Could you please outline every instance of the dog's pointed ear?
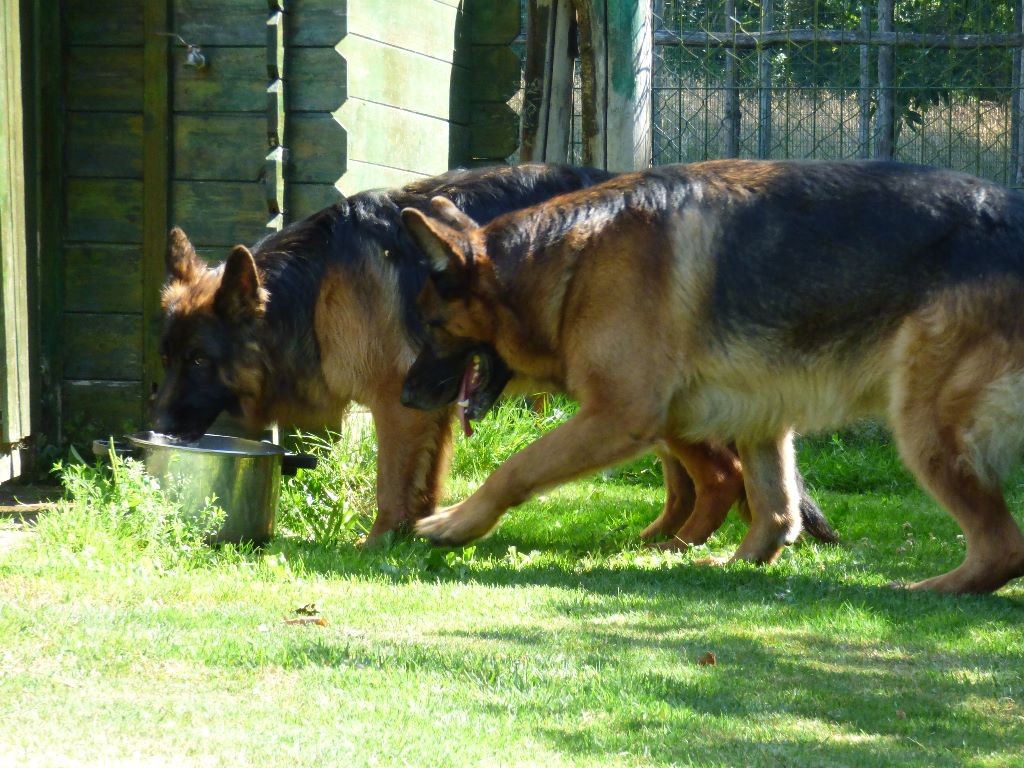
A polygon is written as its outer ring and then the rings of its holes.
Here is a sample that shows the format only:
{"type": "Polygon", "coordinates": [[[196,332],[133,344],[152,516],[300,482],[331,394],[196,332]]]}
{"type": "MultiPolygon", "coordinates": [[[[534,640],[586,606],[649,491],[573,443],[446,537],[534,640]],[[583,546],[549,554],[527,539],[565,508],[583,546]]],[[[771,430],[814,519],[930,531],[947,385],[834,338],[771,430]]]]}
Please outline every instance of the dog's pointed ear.
{"type": "Polygon", "coordinates": [[[467,232],[478,227],[477,223],[460,209],[452,201],[445,197],[441,196],[436,196],[431,199],[431,206],[436,216],[453,228],[463,232],[467,232]]]}
{"type": "Polygon", "coordinates": [[[447,224],[414,208],[407,208],[402,211],[402,222],[413,239],[428,258],[431,271],[437,274],[461,270],[467,263],[468,243],[464,235],[447,224]]]}
{"type": "Polygon", "coordinates": [[[204,263],[197,255],[194,247],[185,233],[181,228],[175,226],[169,231],[166,259],[167,276],[169,281],[192,282],[205,267],[204,263]]]}
{"type": "Polygon", "coordinates": [[[214,309],[218,316],[227,321],[243,321],[257,317],[264,312],[267,299],[266,291],[262,288],[257,268],[252,253],[243,245],[237,245],[232,251],[224,267],[222,278],[214,297],[214,309]]]}

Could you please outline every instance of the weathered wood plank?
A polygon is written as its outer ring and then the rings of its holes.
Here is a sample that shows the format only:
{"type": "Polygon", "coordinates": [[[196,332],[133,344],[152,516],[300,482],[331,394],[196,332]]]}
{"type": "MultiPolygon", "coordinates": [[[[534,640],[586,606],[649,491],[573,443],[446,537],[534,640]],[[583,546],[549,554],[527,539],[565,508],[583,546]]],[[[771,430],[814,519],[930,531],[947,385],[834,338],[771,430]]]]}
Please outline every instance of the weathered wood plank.
{"type": "MultiPolygon", "coordinates": [[[[725,55],[724,70],[724,106],[723,129],[725,136],[724,156],[731,158],[738,157],[739,153],[741,125],[741,113],[738,83],[738,58],[735,50],[727,50],[725,55]]],[[[724,10],[726,35],[730,40],[735,36],[737,23],[735,0],[725,0],[724,10]]]]}
{"type": "Polygon", "coordinates": [[[430,175],[349,159],[346,172],[339,183],[339,188],[344,195],[351,195],[367,189],[399,187],[418,178],[423,178],[430,175]]]}
{"type": "MultiPolygon", "coordinates": [[[[519,138],[519,117],[503,103],[515,92],[520,80],[520,62],[507,46],[521,30],[520,3],[499,3],[488,0],[466,0],[462,7],[464,15],[455,62],[469,70],[466,85],[459,93],[470,116],[463,142],[455,141],[456,132],[450,145],[450,163],[502,162],[515,151],[519,138]],[[486,61],[486,66],[478,66],[478,60],[486,61]]],[[[589,5],[581,1],[580,6],[589,5]]]]}
{"type": "Polygon", "coordinates": [[[32,15],[32,41],[27,58],[35,79],[34,108],[28,115],[31,137],[37,141],[36,151],[39,162],[34,164],[37,186],[33,209],[39,267],[37,289],[39,307],[37,332],[39,364],[33,366],[36,377],[33,383],[33,431],[39,445],[57,445],[62,441],[61,356],[61,316],[64,304],[63,292],[62,241],[65,229],[65,206],[63,202],[64,155],[66,85],[61,6],[46,0],[33,0],[20,6],[32,15]]]}
{"type": "MultiPolygon", "coordinates": [[[[348,137],[348,162],[353,160],[431,175],[447,171],[451,126],[444,120],[418,114],[393,107],[349,98],[337,113],[339,121],[346,129],[348,137]]],[[[344,189],[351,189],[347,183],[344,189]]]]}
{"type": "Polygon", "coordinates": [[[114,314],[91,314],[65,313],[63,321],[64,347],[65,352],[64,365],[65,376],[71,379],[139,380],[142,374],[143,346],[143,323],[141,315],[114,314]]]}
{"type": "Polygon", "coordinates": [[[101,313],[108,312],[141,314],[143,307],[142,282],[142,249],[140,245],[69,245],[64,249],[65,289],[65,307],[68,311],[101,313]]]}
{"type": "Polygon", "coordinates": [[[503,161],[515,151],[519,141],[518,128],[515,111],[505,103],[474,104],[469,126],[469,135],[468,150],[471,159],[487,159],[495,161],[503,161]]]}
{"type": "Polygon", "coordinates": [[[335,111],[346,98],[347,66],[344,58],[333,48],[295,48],[286,51],[286,69],[285,86],[288,91],[288,105],[290,111],[335,111]]]}
{"type": "MultiPolygon", "coordinates": [[[[866,159],[870,156],[871,130],[871,108],[872,104],[870,70],[870,53],[867,45],[860,45],[859,50],[858,121],[858,158],[866,159]]],[[[871,7],[868,0],[861,0],[860,12],[859,29],[862,34],[867,34],[870,30],[871,7]]]]}
{"type": "MultiPolygon", "coordinates": [[[[895,146],[895,107],[894,76],[895,52],[891,46],[882,46],[878,51],[877,75],[878,79],[877,96],[875,115],[875,138],[873,158],[887,160],[892,159],[895,146]]],[[[894,26],[894,0],[878,0],[877,9],[878,32],[883,33],[892,33],[894,26]]]]}
{"type": "Polygon", "coordinates": [[[144,402],[141,383],[128,381],[119,382],[87,380],[83,381],[64,381],[62,389],[62,403],[64,412],[69,415],[66,419],[66,434],[71,441],[86,442],[102,437],[117,436],[134,431],[144,423],[144,402]]]}
{"type": "Polygon", "coordinates": [[[264,114],[234,114],[175,115],[173,119],[174,153],[173,178],[181,180],[214,180],[255,181],[261,176],[267,149],[267,126],[264,114]]]}
{"type": "Polygon", "coordinates": [[[141,178],[143,162],[143,149],[142,145],[143,119],[141,114],[89,112],[68,112],[66,118],[66,169],[68,174],[74,176],[121,178],[141,178]]]}
{"type": "MultiPolygon", "coordinates": [[[[450,167],[463,166],[472,158],[469,151],[470,130],[469,125],[459,125],[452,122],[449,129],[449,154],[448,163],[450,167]]],[[[518,138],[518,124],[513,126],[518,138]]]]}
{"type": "MultiPolygon", "coordinates": [[[[26,213],[24,151],[22,116],[21,31],[19,9],[16,4],[5,4],[0,10],[0,63],[5,74],[0,80],[0,281],[0,328],[4,336],[0,339],[0,442],[7,444],[16,443],[30,434],[30,380],[27,282],[28,274],[25,217],[26,213]]],[[[0,449],[5,458],[0,479],[6,480],[20,469],[20,458],[5,448],[0,449]]]]}
{"type": "Polygon", "coordinates": [[[286,19],[286,46],[293,47],[333,47],[343,38],[347,31],[347,25],[353,2],[344,0],[288,0],[285,7],[286,19]]]}
{"type": "Polygon", "coordinates": [[[321,182],[334,183],[344,174],[347,152],[347,138],[345,130],[330,114],[312,113],[293,113],[289,119],[289,167],[288,176],[289,182],[321,182]]]}
{"type": "MultiPolygon", "coordinates": [[[[758,50],[759,91],[758,104],[758,158],[765,159],[770,157],[772,145],[772,59],[768,50],[763,48],[758,50]]],[[[761,9],[761,32],[771,31],[774,25],[774,13],[773,0],[762,0],[761,9]]]]}
{"type": "Polygon", "coordinates": [[[398,107],[422,114],[447,119],[451,113],[451,84],[452,65],[445,62],[350,33],[338,46],[338,52],[346,59],[348,78],[348,96],[398,107]]]}
{"type": "Polygon", "coordinates": [[[348,33],[420,53],[449,63],[453,61],[456,44],[455,36],[459,15],[457,8],[439,3],[435,0],[402,0],[398,3],[375,0],[351,0],[348,5],[348,33]]]}
{"type": "Polygon", "coordinates": [[[65,183],[67,232],[67,242],[130,243],[142,242],[143,187],[141,181],[121,179],[92,179],[68,178],[65,183]]]}
{"type": "Polygon", "coordinates": [[[182,227],[196,245],[229,247],[239,243],[252,244],[266,234],[266,223],[267,217],[264,186],[260,181],[246,182],[176,181],[172,183],[172,204],[170,222],[182,227]]]}
{"type": "Polygon", "coordinates": [[[465,10],[466,38],[478,44],[508,44],[519,34],[521,27],[520,3],[497,0],[465,0],[465,10]]]}
{"type": "Polygon", "coordinates": [[[342,200],[342,195],[333,184],[315,184],[290,182],[287,187],[288,217],[290,221],[298,221],[326,207],[342,200]]]}
{"type": "Polygon", "coordinates": [[[284,76],[285,30],[285,14],[276,6],[277,0],[272,0],[273,9],[265,23],[265,43],[267,54],[267,74],[272,81],[284,76]]]}
{"type": "Polygon", "coordinates": [[[265,28],[261,27],[261,41],[259,47],[243,48],[212,47],[203,49],[208,66],[198,69],[184,66],[184,56],[178,48],[172,57],[173,63],[173,109],[178,112],[254,112],[265,113],[267,80],[266,67],[265,28]]]}
{"type": "Polygon", "coordinates": [[[570,38],[571,24],[575,16],[571,0],[530,0],[528,7],[528,33],[524,80],[524,93],[522,111],[522,139],[520,160],[527,161],[565,162],[568,156],[572,110],[573,59],[570,53],[570,38]]]}
{"type": "MultiPolygon", "coordinates": [[[[469,95],[475,102],[497,101],[506,102],[519,90],[521,83],[521,63],[517,54],[509,46],[471,45],[468,50],[472,64],[469,68],[469,95]]],[[[568,23],[563,21],[564,28],[560,27],[568,38],[568,23]]],[[[567,41],[562,50],[567,50],[567,41]]]]}
{"type": "Polygon", "coordinates": [[[94,0],[63,0],[62,5],[66,20],[67,42],[73,45],[120,45],[129,46],[138,45],[143,38],[143,0],[105,0],[101,3],[94,0]]]}
{"type": "Polygon", "coordinates": [[[632,170],[649,165],[651,156],[651,86],[653,23],[650,5],[629,0],[608,0],[603,4],[582,4],[579,9],[581,71],[583,82],[583,113],[582,118],[583,162],[616,171],[632,170]]]}
{"type": "Polygon", "coordinates": [[[164,279],[168,236],[171,130],[169,39],[163,34],[168,28],[172,0],[150,0],[145,4],[144,21],[145,36],[144,53],[143,216],[143,257],[142,272],[143,314],[141,320],[142,379],[145,389],[155,391],[162,372],[159,349],[159,338],[161,327],[160,287],[164,279]]]}
{"type": "Polygon", "coordinates": [[[270,14],[266,22],[267,71],[271,81],[267,89],[267,104],[266,131],[268,152],[265,157],[264,176],[268,216],[267,229],[280,230],[285,224],[285,199],[287,147],[290,142],[289,120],[286,111],[287,90],[283,79],[285,72],[285,41],[286,17],[282,10],[284,0],[269,0],[270,14]]]}
{"type": "Polygon", "coordinates": [[[67,50],[66,85],[65,107],[70,111],[110,111],[141,112],[143,99],[143,55],[141,47],[72,47],[67,50]]]}
{"type": "Polygon", "coordinates": [[[265,23],[267,15],[267,0],[174,0],[173,29],[190,44],[200,45],[204,51],[209,46],[262,46],[265,41],[265,23]]]}

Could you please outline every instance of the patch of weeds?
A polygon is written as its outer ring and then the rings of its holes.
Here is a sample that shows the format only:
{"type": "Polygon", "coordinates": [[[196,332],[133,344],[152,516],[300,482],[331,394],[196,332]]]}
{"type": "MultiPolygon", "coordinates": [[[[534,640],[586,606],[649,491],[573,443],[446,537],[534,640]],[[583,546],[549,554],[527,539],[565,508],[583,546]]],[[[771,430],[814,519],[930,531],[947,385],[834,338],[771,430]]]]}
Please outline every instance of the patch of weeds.
{"type": "Polygon", "coordinates": [[[225,514],[213,498],[207,500],[203,509],[188,514],[161,489],[158,481],[145,472],[143,463],[111,454],[109,466],[59,462],[53,467],[67,493],[54,512],[40,517],[35,526],[37,545],[46,552],[60,551],[68,563],[111,564],[144,558],[158,568],[194,566],[206,562],[214,551],[206,542],[223,525],[225,514]]]}
{"type": "Polygon", "coordinates": [[[353,542],[368,531],[376,510],[376,441],[371,427],[361,430],[347,423],[339,433],[328,433],[323,436],[297,433],[294,442],[297,448],[318,457],[317,467],[312,470],[301,470],[293,477],[283,479],[278,511],[277,524],[279,532],[294,536],[302,540],[322,544],[353,542]]]}
{"type": "Polygon", "coordinates": [[[427,573],[440,574],[449,574],[460,580],[464,579],[469,575],[471,564],[473,563],[476,547],[471,545],[454,549],[447,549],[433,548],[428,550],[425,555],[417,564],[420,570],[427,573]]]}

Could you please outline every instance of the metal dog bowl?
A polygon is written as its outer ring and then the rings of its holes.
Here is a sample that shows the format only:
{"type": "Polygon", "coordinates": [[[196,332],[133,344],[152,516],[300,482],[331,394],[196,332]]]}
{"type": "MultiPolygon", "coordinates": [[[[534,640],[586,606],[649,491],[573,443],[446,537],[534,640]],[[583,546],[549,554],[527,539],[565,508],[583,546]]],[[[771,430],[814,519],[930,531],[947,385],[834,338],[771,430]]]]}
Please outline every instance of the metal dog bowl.
{"type": "MultiPolygon", "coordinates": [[[[147,472],[158,479],[163,490],[180,505],[184,514],[197,514],[205,508],[211,499],[226,512],[226,517],[222,527],[211,539],[217,542],[248,542],[263,544],[273,537],[281,474],[294,475],[297,468],[315,468],[317,459],[311,455],[289,453],[275,444],[219,435],[205,435],[196,442],[185,442],[155,432],[139,432],[114,442],[114,451],[120,455],[130,455],[143,461],[147,472]]],[[[93,452],[100,457],[109,454],[110,441],[96,440],[93,444],[93,452]]]]}

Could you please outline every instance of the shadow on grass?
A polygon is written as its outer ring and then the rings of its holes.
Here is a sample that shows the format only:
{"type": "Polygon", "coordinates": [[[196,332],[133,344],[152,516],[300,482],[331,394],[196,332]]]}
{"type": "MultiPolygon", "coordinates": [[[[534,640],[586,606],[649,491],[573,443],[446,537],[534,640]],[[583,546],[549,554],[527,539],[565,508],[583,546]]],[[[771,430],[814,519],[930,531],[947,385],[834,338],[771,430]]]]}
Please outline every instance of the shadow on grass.
{"type": "MultiPolygon", "coordinates": [[[[547,736],[568,753],[604,754],[620,750],[643,751],[653,764],[675,764],[699,757],[729,764],[892,765],[910,761],[925,765],[962,765],[962,757],[972,753],[1013,755],[1024,734],[1020,707],[1010,699],[1003,717],[989,717],[985,710],[1021,687],[1019,653],[977,652],[967,658],[939,653],[930,643],[913,638],[914,620],[909,617],[904,628],[911,633],[905,645],[857,644],[819,634],[753,637],[725,630],[701,640],[666,640],[659,650],[679,654],[678,670],[635,670],[636,683],[624,682],[622,713],[615,728],[591,727],[580,720],[547,730],[547,736]],[[719,659],[715,667],[696,667],[693,660],[710,645],[719,659]],[[684,741],[672,737],[673,731],[684,728],[690,737],[684,741]]],[[[587,641],[612,653],[629,653],[637,638],[606,630],[588,632],[587,641]]],[[[678,632],[678,625],[668,623],[649,631],[678,632]]]]}
{"type": "MultiPolygon", "coordinates": [[[[635,537],[655,505],[637,504],[634,491],[609,486],[590,499],[587,512],[565,514],[558,530],[536,505],[473,549],[436,549],[416,539],[398,539],[390,548],[362,551],[353,546],[328,548],[281,542],[288,561],[310,573],[371,578],[400,585],[419,582],[466,583],[499,589],[549,587],[554,591],[536,599],[529,621],[446,628],[443,622],[422,637],[309,641],[292,663],[432,675],[448,684],[471,686],[479,706],[496,717],[513,717],[561,753],[601,758],[626,754],[648,765],[961,765],[980,755],[1011,766],[1024,733],[1024,659],[1020,644],[1024,596],[1016,586],[1009,595],[946,596],[881,587],[880,578],[921,579],[957,565],[962,556],[955,525],[924,496],[830,497],[832,510],[851,506],[833,518],[847,542],[837,548],[801,543],[777,566],[712,568],[678,558],[651,563],[638,548],[635,537]],[[717,654],[715,667],[696,665],[707,650],[717,654]],[[919,541],[901,554],[912,534],[919,541]],[[562,681],[556,668],[569,667],[562,681]]],[[[732,519],[719,535],[719,548],[736,546],[746,527],[732,519]]]]}
{"type": "MultiPolygon", "coordinates": [[[[532,503],[513,513],[495,535],[465,548],[433,548],[428,542],[409,536],[395,538],[389,545],[363,550],[352,544],[325,546],[280,539],[270,546],[304,571],[329,576],[370,576],[399,583],[414,581],[468,581],[489,586],[551,586],[608,594],[634,593],[650,596],[660,593],[712,597],[735,593],[750,599],[786,590],[793,601],[826,599],[834,602],[880,600],[883,604],[908,599],[922,605],[937,599],[936,606],[967,605],[973,600],[1024,607],[1024,596],[1017,590],[980,598],[954,598],[904,592],[880,586],[888,581],[914,582],[956,567],[964,558],[956,524],[923,494],[855,496],[823,493],[842,541],[836,546],[802,540],[785,552],[779,565],[761,568],[739,564],[725,569],[694,565],[695,555],[667,558],[643,548],[637,534],[660,510],[648,492],[612,484],[594,484],[574,508],[566,508],[564,498],[532,503]]],[[[725,554],[735,550],[747,527],[733,514],[712,541],[714,551],[725,554]]]]}
{"type": "Polygon", "coordinates": [[[961,641],[980,631],[1018,637],[1024,614],[1022,602],[995,597],[950,597],[840,584],[813,577],[744,568],[723,570],[681,566],[662,571],[598,568],[573,577],[556,568],[513,570],[496,567],[491,577],[473,573],[466,581],[505,586],[559,585],[568,590],[545,598],[528,623],[436,630],[412,637],[310,638],[288,666],[346,667],[435,677],[446,685],[469,685],[479,706],[496,717],[513,716],[566,755],[637,755],[645,765],[703,764],[710,765],[961,765],[967,755],[986,754],[1009,759],[1024,738],[1024,670],[1019,644],[964,642],[970,653],[961,653],[961,641]],[[696,662],[707,650],[716,653],[716,666],[700,666],[696,662]]]}
{"type": "MultiPolygon", "coordinates": [[[[500,720],[511,718],[564,755],[591,757],[593,764],[627,755],[644,765],[911,765],[1016,764],[1024,734],[1024,653],[1020,640],[1024,617],[1024,594],[1017,585],[1007,594],[953,597],[881,587],[881,579],[919,580],[957,566],[963,555],[956,525],[904,477],[896,464],[869,496],[854,493],[859,466],[832,466],[843,444],[816,445],[807,467],[817,479],[833,473],[819,499],[845,542],[837,549],[802,543],[777,566],[708,568],[678,557],[653,564],[637,554],[637,532],[659,511],[658,490],[599,485],[573,508],[560,499],[519,509],[495,536],[469,549],[435,549],[420,540],[398,540],[389,548],[369,551],[279,543],[290,562],[310,573],[374,578],[399,585],[414,582],[466,583],[497,588],[555,587],[535,600],[529,620],[437,627],[419,637],[310,640],[294,663],[397,671],[473,688],[476,705],[500,720]],[[715,666],[699,666],[696,661],[709,650],[716,654],[715,666]]],[[[734,549],[746,529],[732,519],[717,537],[717,548],[734,549]]]]}

